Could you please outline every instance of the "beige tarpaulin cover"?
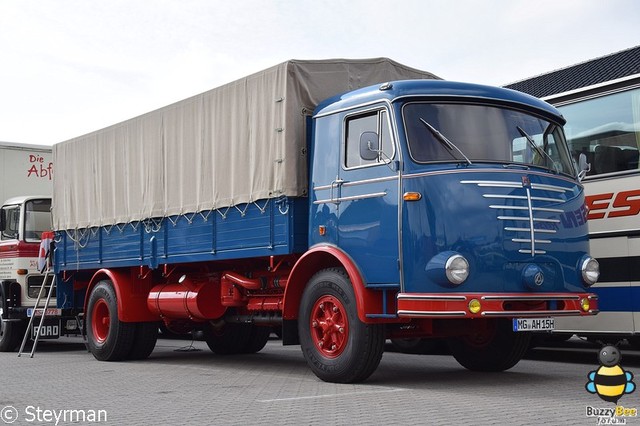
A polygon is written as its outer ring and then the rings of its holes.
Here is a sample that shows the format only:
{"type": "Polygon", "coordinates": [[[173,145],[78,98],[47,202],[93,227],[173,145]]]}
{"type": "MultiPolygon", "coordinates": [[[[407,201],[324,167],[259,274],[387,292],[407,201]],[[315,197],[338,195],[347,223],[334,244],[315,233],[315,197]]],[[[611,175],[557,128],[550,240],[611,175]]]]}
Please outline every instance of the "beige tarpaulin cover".
{"type": "Polygon", "coordinates": [[[210,210],[273,197],[305,195],[307,190],[307,168],[304,114],[310,114],[319,102],[331,96],[354,89],[386,81],[404,79],[437,78],[433,74],[406,67],[386,58],[365,60],[325,60],[315,61],[293,60],[135,118],[53,146],[55,164],[53,213],[54,229],[59,230],[101,226],[210,210]]]}

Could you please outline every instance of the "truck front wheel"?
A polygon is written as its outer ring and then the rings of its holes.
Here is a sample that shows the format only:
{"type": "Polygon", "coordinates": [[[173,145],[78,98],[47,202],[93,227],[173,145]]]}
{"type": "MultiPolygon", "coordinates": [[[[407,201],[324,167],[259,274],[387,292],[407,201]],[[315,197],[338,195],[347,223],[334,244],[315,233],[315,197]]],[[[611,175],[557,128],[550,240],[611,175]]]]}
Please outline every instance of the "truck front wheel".
{"type": "MultiPolygon", "coordinates": [[[[18,320],[12,320],[2,319],[0,322],[0,352],[12,352],[18,347],[24,335],[26,328],[26,321],[18,320]]],[[[6,301],[6,297],[1,288],[0,291],[0,306],[2,309],[2,317],[8,316],[8,311],[6,301]]]]}
{"type": "Polygon", "coordinates": [[[319,378],[327,382],[344,383],[351,383],[365,380],[375,371],[382,357],[384,346],[384,333],[381,325],[365,324],[359,320],[353,287],[347,273],[341,268],[331,268],[320,271],[312,277],[304,291],[301,301],[298,324],[301,347],[308,365],[319,378]]]}
{"type": "Polygon", "coordinates": [[[0,352],[11,352],[15,350],[20,343],[25,331],[25,326],[23,321],[16,321],[2,320],[0,326],[0,352]]]}
{"type": "Polygon", "coordinates": [[[116,294],[111,281],[105,280],[99,282],[93,289],[89,297],[87,312],[87,343],[90,351],[96,359],[103,361],[119,361],[127,358],[132,350],[137,324],[121,322],[118,318],[116,294]]]}
{"type": "Polygon", "coordinates": [[[484,326],[479,326],[469,335],[449,340],[448,344],[454,358],[464,367],[473,371],[495,372],[507,370],[516,365],[528,350],[531,334],[526,332],[513,332],[510,320],[500,319],[487,320],[484,326]]]}

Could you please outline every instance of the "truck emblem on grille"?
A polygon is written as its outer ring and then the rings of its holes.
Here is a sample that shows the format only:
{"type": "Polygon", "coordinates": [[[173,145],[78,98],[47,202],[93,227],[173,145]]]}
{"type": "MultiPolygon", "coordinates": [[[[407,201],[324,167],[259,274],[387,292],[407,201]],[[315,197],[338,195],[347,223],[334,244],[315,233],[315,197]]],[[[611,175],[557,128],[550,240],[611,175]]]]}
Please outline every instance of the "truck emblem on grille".
{"type": "Polygon", "coordinates": [[[543,284],[544,280],[544,274],[541,272],[539,272],[535,274],[534,278],[534,282],[536,286],[540,286],[543,284]]]}

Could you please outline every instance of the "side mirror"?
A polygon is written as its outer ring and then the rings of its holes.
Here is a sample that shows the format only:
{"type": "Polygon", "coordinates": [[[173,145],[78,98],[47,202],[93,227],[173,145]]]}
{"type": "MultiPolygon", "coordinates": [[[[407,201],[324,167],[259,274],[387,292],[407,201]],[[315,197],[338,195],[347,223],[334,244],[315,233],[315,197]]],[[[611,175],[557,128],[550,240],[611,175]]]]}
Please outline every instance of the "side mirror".
{"type": "Polygon", "coordinates": [[[379,141],[377,133],[369,131],[362,133],[360,137],[360,143],[359,148],[361,158],[366,161],[372,161],[378,159],[380,149],[379,148],[379,141]]]}

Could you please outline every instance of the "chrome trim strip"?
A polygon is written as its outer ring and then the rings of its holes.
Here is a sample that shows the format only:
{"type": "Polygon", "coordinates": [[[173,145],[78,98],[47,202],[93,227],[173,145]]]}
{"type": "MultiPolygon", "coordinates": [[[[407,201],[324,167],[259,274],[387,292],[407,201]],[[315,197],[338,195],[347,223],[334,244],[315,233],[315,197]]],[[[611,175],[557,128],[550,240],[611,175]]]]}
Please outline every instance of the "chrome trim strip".
{"type": "MultiPolygon", "coordinates": [[[[398,180],[398,176],[397,175],[393,176],[390,176],[363,180],[346,182],[342,183],[342,188],[347,187],[375,183],[398,180]]],[[[330,183],[329,185],[322,185],[314,187],[313,188],[314,191],[329,190],[333,187],[330,183]]]]}
{"type": "Polygon", "coordinates": [[[431,316],[463,316],[463,317],[467,315],[467,313],[463,311],[418,311],[398,310],[398,316],[408,316],[412,317],[431,316]]]}
{"type": "Polygon", "coordinates": [[[390,181],[393,181],[398,179],[397,175],[393,176],[391,176],[376,178],[369,179],[356,181],[351,181],[343,183],[342,187],[356,186],[359,185],[375,183],[390,181]]]}
{"type": "Polygon", "coordinates": [[[387,194],[386,190],[385,192],[372,193],[368,194],[357,195],[337,198],[337,201],[341,202],[344,201],[350,201],[364,199],[376,198],[383,197],[387,195],[387,194]]]}
{"type": "MultiPolygon", "coordinates": [[[[498,216],[497,219],[502,220],[523,221],[529,221],[529,217],[523,217],[525,216],[520,217],[514,216],[498,216]]],[[[560,223],[559,219],[534,218],[533,221],[535,222],[556,223],[560,223]]]]}
{"type": "Polygon", "coordinates": [[[554,213],[560,213],[560,214],[564,213],[564,210],[552,208],[540,207],[532,207],[532,210],[535,211],[542,211],[554,213]]]}
{"type": "MultiPolygon", "coordinates": [[[[521,249],[517,252],[524,254],[531,254],[531,250],[527,249],[521,249]]],[[[534,254],[545,254],[548,253],[544,250],[535,250],[534,254]]]]}
{"type": "Polygon", "coordinates": [[[531,186],[532,189],[548,190],[549,191],[563,193],[569,191],[568,189],[561,187],[553,185],[544,184],[532,183],[531,186]]]}
{"type": "Polygon", "coordinates": [[[579,300],[581,296],[577,295],[558,296],[550,295],[543,296],[537,295],[528,296],[526,295],[517,295],[495,296],[487,295],[489,296],[482,296],[481,299],[484,300],[512,301],[551,301],[574,300],[579,300]]]}
{"type": "MultiPolygon", "coordinates": [[[[505,227],[504,230],[508,231],[523,232],[527,232],[531,230],[528,228],[505,227]]],[[[534,229],[534,232],[539,233],[543,233],[554,234],[558,231],[554,230],[542,229],[534,229]]]]}
{"type": "Polygon", "coordinates": [[[542,197],[532,196],[531,199],[537,201],[557,202],[563,203],[565,200],[560,198],[556,198],[542,197]]]}
{"type": "Polygon", "coordinates": [[[528,212],[529,208],[526,206],[516,206],[494,205],[490,205],[489,208],[496,209],[500,209],[519,210],[527,210],[528,212]]]}
{"type": "Polygon", "coordinates": [[[330,184],[326,185],[324,185],[313,187],[314,192],[315,191],[328,190],[332,188],[332,185],[330,184]]]}
{"type": "Polygon", "coordinates": [[[502,188],[506,187],[509,188],[522,188],[522,184],[518,182],[512,182],[502,181],[504,182],[496,181],[460,181],[460,183],[465,184],[475,184],[480,187],[489,187],[502,188]]]}
{"type": "Polygon", "coordinates": [[[343,197],[332,199],[317,200],[313,202],[314,205],[332,203],[337,203],[345,201],[351,201],[364,199],[377,198],[386,196],[388,192],[378,192],[380,193],[375,193],[359,195],[343,197]]]}
{"type": "MultiPolygon", "coordinates": [[[[530,239],[520,238],[514,238],[510,241],[514,242],[523,243],[531,243],[531,241],[530,239]]],[[[534,243],[548,244],[552,242],[549,240],[542,240],[534,239],[534,243]]]]}
{"type": "Polygon", "coordinates": [[[313,202],[314,205],[325,204],[334,203],[338,202],[336,200],[328,199],[324,199],[322,200],[317,200],[313,202]]]}
{"type": "Polygon", "coordinates": [[[492,317],[505,316],[514,317],[512,316],[532,317],[555,316],[560,316],[579,315],[581,312],[577,310],[559,311],[557,310],[548,310],[544,311],[488,311],[482,312],[482,316],[492,317]]]}
{"type": "Polygon", "coordinates": [[[482,196],[485,198],[489,198],[508,199],[517,199],[526,200],[526,196],[509,195],[489,194],[483,194],[482,196]]]}
{"type": "Polygon", "coordinates": [[[399,293],[397,296],[397,300],[407,300],[420,301],[424,300],[429,301],[429,300],[440,301],[465,301],[467,300],[466,296],[441,295],[427,295],[413,294],[399,293]]]}

